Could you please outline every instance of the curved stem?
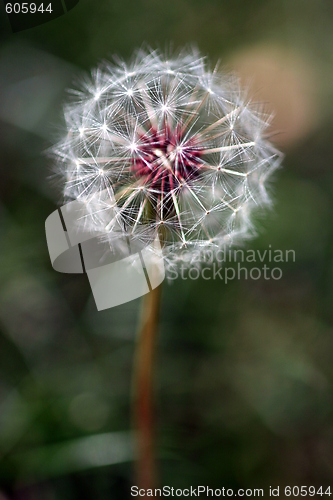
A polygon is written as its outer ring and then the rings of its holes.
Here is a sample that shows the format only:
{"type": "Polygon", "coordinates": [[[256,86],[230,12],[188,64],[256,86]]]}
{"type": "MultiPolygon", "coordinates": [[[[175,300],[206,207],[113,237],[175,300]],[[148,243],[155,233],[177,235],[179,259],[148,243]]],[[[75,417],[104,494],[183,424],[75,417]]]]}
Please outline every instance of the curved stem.
{"type": "Polygon", "coordinates": [[[155,487],[156,475],[154,436],[153,386],[154,354],[155,350],[156,334],[158,326],[160,299],[161,295],[161,285],[156,288],[144,296],[142,311],[141,325],[138,334],[135,358],[133,409],[133,422],[136,435],[136,485],[146,490],[155,487]]]}

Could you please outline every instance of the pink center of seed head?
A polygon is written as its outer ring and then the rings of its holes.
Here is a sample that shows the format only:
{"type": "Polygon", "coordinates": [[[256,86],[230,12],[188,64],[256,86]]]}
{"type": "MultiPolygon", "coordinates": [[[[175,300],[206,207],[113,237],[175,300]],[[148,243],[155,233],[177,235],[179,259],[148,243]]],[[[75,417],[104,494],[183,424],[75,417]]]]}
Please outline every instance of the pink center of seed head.
{"type": "Polygon", "coordinates": [[[203,152],[194,135],[185,141],[184,134],[180,126],[172,131],[167,125],[164,129],[160,130],[153,128],[143,134],[139,135],[137,143],[132,156],[132,168],[136,176],[143,179],[144,183],[154,192],[163,196],[166,196],[176,189],[188,183],[199,175],[201,164],[200,158],[203,152]]]}

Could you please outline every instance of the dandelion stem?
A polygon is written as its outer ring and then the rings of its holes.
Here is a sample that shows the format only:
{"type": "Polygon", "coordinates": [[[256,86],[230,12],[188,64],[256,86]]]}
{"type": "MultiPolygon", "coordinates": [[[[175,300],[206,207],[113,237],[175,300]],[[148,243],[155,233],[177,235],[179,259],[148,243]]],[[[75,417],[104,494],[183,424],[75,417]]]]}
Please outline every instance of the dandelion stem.
{"type": "Polygon", "coordinates": [[[134,382],[133,387],[134,391],[133,400],[133,422],[136,435],[136,462],[135,466],[136,484],[141,488],[145,489],[154,488],[156,484],[156,468],[154,438],[153,384],[154,357],[156,338],[156,334],[158,326],[159,311],[161,291],[161,285],[144,296],[142,311],[141,325],[138,334],[135,358],[134,382]]]}

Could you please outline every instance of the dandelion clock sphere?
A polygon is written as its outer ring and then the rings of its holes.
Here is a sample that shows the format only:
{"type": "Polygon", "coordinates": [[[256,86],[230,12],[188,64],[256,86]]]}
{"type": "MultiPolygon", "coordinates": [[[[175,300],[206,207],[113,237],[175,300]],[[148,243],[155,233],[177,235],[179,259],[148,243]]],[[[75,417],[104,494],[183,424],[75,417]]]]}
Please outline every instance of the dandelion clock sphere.
{"type": "Polygon", "coordinates": [[[267,179],[280,164],[281,154],[264,138],[270,119],[246,98],[235,78],[223,75],[216,70],[210,71],[204,58],[193,50],[168,58],[158,51],[139,50],[129,65],[121,61],[115,64],[103,63],[83,84],[80,90],[73,92],[73,100],[65,109],[67,135],[54,149],[58,162],[58,167],[65,180],[65,198],[75,200],[84,200],[89,214],[85,219],[85,226],[104,234],[112,249],[121,234],[142,241],[153,241],[158,234],[166,263],[176,263],[186,254],[220,248],[250,236],[252,232],[251,215],[254,207],[268,204],[267,179]]]}

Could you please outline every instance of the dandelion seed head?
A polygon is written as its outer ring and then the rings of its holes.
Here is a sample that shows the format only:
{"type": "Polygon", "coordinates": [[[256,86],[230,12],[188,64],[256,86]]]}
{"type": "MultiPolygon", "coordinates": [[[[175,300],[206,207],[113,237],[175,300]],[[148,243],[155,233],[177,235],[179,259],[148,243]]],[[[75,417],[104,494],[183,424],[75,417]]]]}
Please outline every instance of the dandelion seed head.
{"type": "Polygon", "coordinates": [[[270,119],[259,107],[249,101],[235,78],[209,69],[207,62],[197,51],[184,51],[173,57],[166,58],[161,52],[139,50],[129,65],[121,61],[101,65],[75,94],[76,98],[64,111],[69,133],[54,149],[58,167],[65,182],[64,194],[67,199],[79,199],[86,203],[90,215],[85,222],[92,230],[103,232],[111,244],[120,234],[150,241],[159,235],[167,262],[182,261],[184,252],[189,254],[199,249],[216,249],[249,238],[254,232],[251,220],[255,208],[269,204],[268,182],[272,172],[281,164],[281,155],[265,137],[270,119]]]}

